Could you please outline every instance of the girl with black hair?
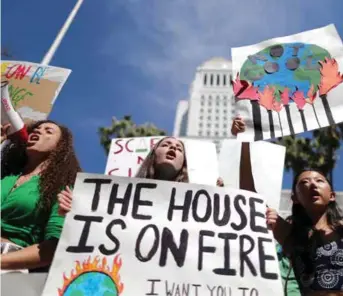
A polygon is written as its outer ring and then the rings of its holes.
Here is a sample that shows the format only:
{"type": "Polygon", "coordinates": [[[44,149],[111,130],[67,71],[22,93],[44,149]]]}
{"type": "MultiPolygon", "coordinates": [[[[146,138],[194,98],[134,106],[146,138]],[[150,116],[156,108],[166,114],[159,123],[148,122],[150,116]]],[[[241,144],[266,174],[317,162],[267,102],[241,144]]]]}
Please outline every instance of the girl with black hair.
{"type": "Polygon", "coordinates": [[[267,222],[272,228],[275,238],[281,245],[286,252],[290,256],[302,295],[343,295],[343,219],[337,206],[335,193],[331,184],[324,174],[315,170],[304,170],[294,178],[292,193],[292,224],[282,219],[275,210],[268,208],[266,214],[267,222]]]}

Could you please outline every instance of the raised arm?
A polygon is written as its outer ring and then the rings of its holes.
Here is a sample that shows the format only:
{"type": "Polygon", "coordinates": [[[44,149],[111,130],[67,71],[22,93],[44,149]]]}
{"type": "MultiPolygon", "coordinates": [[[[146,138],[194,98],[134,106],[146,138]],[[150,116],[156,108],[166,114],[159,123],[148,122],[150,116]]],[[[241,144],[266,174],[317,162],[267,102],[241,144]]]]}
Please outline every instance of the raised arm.
{"type": "Polygon", "coordinates": [[[43,243],[33,245],[17,251],[4,254],[0,255],[1,263],[1,269],[6,270],[34,269],[48,266],[51,264],[56,248],[58,240],[56,239],[52,239],[41,242],[43,243]]]}
{"type": "Polygon", "coordinates": [[[285,220],[281,217],[280,217],[275,209],[267,208],[266,213],[266,217],[267,225],[272,229],[274,237],[286,251],[290,251],[289,246],[293,245],[292,244],[290,237],[292,225],[285,220]]]}
{"type": "Polygon", "coordinates": [[[241,150],[240,171],[240,189],[256,192],[253,176],[252,171],[251,161],[250,148],[250,143],[246,142],[243,142],[242,145],[241,150]]]}

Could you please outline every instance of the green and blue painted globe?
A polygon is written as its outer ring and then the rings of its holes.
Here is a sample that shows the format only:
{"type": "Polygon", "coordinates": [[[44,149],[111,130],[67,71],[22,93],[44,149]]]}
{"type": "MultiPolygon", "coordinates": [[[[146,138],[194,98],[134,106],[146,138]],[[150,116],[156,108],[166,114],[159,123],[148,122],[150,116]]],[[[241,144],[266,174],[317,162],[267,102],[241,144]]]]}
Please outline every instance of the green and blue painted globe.
{"type": "Polygon", "coordinates": [[[330,58],[329,52],[325,49],[314,44],[298,43],[285,43],[274,45],[266,48],[248,57],[241,68],[240,75],[240,79],[249,81],[262,92],[266,86],[275,88],[275,95],[278,96],[279,90],[282,91],[286,86],[292,92],[299,90],[306,95],[312,84],[317,91],[320,80],[320,68],[319,61],[324,61],[326,57],[330,58]]]}
{"type": "Polygon", "coordinates": [[[88,272],[80,275],[68,285],[63,295],[66,296],[118,296],[118,291],[115,283],[111,277],[104,273],[98,272],[88,272]]]}

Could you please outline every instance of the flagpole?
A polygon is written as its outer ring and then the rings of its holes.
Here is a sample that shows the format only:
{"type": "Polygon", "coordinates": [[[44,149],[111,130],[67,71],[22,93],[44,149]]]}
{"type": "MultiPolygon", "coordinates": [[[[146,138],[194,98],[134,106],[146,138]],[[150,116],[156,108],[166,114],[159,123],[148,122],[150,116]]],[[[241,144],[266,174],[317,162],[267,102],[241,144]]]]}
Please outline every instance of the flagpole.
{"type": "Polygon", "coordinates": [[[52,59],[59,46],[70,26],[76,15],[82,4],[84,0],[78,0],[74,7],[70,13],[63,26],[60,30],[54,41],[46,54],[41,62],[41,64],[46,65],[48,65],[52,59]]]}

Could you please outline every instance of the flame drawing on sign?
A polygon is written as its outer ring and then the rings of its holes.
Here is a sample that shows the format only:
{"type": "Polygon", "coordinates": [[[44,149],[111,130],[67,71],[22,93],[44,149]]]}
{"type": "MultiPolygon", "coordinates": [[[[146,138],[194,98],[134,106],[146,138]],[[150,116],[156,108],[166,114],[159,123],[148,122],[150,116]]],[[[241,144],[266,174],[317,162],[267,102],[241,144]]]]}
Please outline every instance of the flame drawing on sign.
{"type": "Polygon", "coordinates": [[[76,261],[75,269],[72,270],[70,276],[63,275],[63,287],[58,290],[58,296],[66,296],[73,295],[77,293],[81,295],[110,295],[117,296],[121,294],[124,288],[124,284],[121,282],[119,272],[122,265],[122,261],[118,254],[114,258],[112,267],[108,266],[106,256],[100,261],[99,255],[92,259],[90,257],[82,263],[80,261],[76,261]]]}

